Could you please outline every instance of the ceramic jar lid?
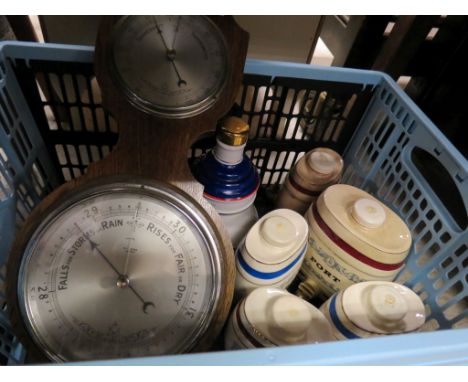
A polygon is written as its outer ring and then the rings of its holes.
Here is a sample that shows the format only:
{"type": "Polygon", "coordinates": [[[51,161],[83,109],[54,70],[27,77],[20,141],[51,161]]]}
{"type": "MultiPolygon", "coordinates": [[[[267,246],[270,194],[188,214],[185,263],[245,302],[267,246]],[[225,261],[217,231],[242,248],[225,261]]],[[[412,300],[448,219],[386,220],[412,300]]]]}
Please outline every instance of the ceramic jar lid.
{"type": "Polygon", "coordinates": [[[281,264],[296,254],[299,250],[303,248],[307,240],[308,234],[308,227],[307,223],[303,217],[294,211],[287,209],[276,209],[265,215],[257,222],[251,228],[246,236],[245,243],[246,255],[258,262],[264,264],[281,264]]]}
{"type": "Polygon", "coordinates": [[[264,336],[267,340],[276,345],[282,345],[306,343],[315,343],[329,341],[333,340],[332,330],[330,325],[326,318],[320,310],[298,297],[291,294],[284,290],[270,287],[264,287],[262,288],[257,288],[246,297],[244,305],[244,310],[245,316],[253,332],[258,332],[260,336],[264,336]]]}
{"type": "Polygon", "coordinates": [[[356,284],[349,287],[343,292],[342,303],[343,311],[351,322],[362,329],[369,332],[383,334],[388,334],[415,331],[425,323],[425,308],[419,296],[410,289],[397,283],[387,282],[369,281],[356,284]]]}
{"type": "Polygon", "coordinates": [[[312,216],[319,222],[323,229],[329,230],[341,240],[366,256],[382,263],[393,264],[403,261],[406,257],[411,246],[412,241],[410,232],[407,226],[399,216],[377,199],[363,190],[349,185],[337,184],[329,187],[321,194],[313,208],[308,211],[309,222],[312,216]]]}
{"type": "Polygon", "coordinates": [[[376,228],[381,226],[385,223],[386,219],[386,214],[384,209],[381,204],[373,199],[367,198],[362,198],[355,201],[352,205],[352,215],[356,220],[360,224],[365,227],[370,228],[376,228]]]}
{"type": "Polygon", "coordinates": [[[304,186],[314,188],[317,186],[336,182],[341,175],[343,167],[343,160],[339,154],[332,150],[327,148],[317,148],[308,152],[305,156],[300,159],[295,167],[294,173],[300,179],[295,179],[304,186]]]}
{"type": "Polygon", "coordinates": [[[321,174],[330,174],[334,172],[340,166],[341,162],[337,157],[325,150],[313,150],[308,154],[306,159],[311,169],[321,174]]]}

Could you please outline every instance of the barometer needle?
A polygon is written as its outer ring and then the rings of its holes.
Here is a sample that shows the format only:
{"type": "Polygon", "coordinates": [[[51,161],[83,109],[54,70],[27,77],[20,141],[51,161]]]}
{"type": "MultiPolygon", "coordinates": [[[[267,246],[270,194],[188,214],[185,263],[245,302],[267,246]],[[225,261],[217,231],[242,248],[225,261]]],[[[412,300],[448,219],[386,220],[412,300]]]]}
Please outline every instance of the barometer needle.
{"type": "Polygon", "coordinates": [[[179,87],[187,85],[187,82],[181,78],[181,76],[177,68],[173,58],[169,58],[170,62],[171,62],[176,73],[178,77],[178,85],[179,87]]]}
{"type": "MultiPolygon", "coordinates": [[[[163,36],[162,31],[159,26],[157,22],[156,17],[154,17],[153,20],[158,33],[161,39],[166,50],[166,56],[167,58],[171,63],[177,75],[178,79],[178,85],[179,87],[187,85],[187,81],[183,80],[178,70],[174,60],[175,56],[176,53],[174,49],[169,49],[163,36]]],[[[174,44],[175,42],[175,37],[174,39],[174,44]]]]}
{"type": "MultiPolygon", "coordinates": [[[[96,250],[97,252],[106,262],[114,271],[118,276],[119,279],[126,279],[126,276],[120,274],[120,273],[117,269],[104,254],[99,248],[99,245],[89,238],[89,235],[85,234],[79,225],[75,222],[74,224],[83,235],[85,239],[89,241],[92,251],[96,250]]],[[[153,303],[148,301],[148,302],[143,299],[140,295],[133,287],[133,286],[128,283],[127,285],[129,288],[142,303],[143,305],[142,309],[145,314],[147,314],[146,308],[149,306],[155,307],[153,303]]]]}
{"type": "Polygon", "coordinates": [[[84,233],[84,232],[79,225],[75,222],[74,224],[83,235],[86,240],[88,240],[91,246],[92,251],[96,250],[98,253],[107,263],[117,274],[119,276],[121,276],[119,271],[116,268],[110,261],[102,252],[99,248],[97,243],[96,243],[88,237],[90,236],[84,233]]]}
{"type": "Polygon", "coordinates": [[[153,17],[153,20],[156,28],[161,39],[166,50],[166,53],[170,51],[167,45],[163,36],[162,31],[159,27],[156,17],[153,17]]]}

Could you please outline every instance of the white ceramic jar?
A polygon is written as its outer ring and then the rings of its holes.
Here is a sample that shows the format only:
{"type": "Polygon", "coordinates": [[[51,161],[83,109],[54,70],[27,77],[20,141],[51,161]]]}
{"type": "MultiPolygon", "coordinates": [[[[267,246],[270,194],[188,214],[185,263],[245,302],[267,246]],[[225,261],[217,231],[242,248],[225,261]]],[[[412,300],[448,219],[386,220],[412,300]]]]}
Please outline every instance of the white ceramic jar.
{"type": "Polygon", "coordinates": [[[254,290],[237,304],[231,315],[225,331],[225,350],[268,347],[287,345],[325,342],[334,340],[331,327],[323,313],[312,305],[282,289],[267,287],[262,287],[254,290]]]}
{"type": "Polygon", "coordinates": [[[333,334],[336,339],[351,339],[402,333],[417,331],[425,323],[425,308],[419,296],[410,289],[397,283],[377,281],[369,281],[355,284],[335,294],[319,308],[328,319],[333,329],[333,334]]]}
{"type": "Polygon", "coordinates": [[[277,198],[276,205],[277,208],[289,208],[303,215],[309,207],[317,198],[323,190],[329,186],[339,182],[341,178],[343,167],[343,161],[340,155],[331,149],[325,148],[316,148],[305,154],[295,165],[290,171],[277,198]]]}
{"type": "Polygon", "coordinates": [[[236,266],[237,270],[236,281],[236,296],[243,296],[259,286],[274,286],[286,289],[296,276],[301,266],[307,249],[308,227],[307,223],[303,217],[294,211],[286,209],[277,209],[265,215],[253,225],[236,251],[236,266]]]}
{"type": "Polygon", "coordinates": [[[309,235],[309,248],[298,277],[301,281],[298,288],[297,294],[307,299],[318,297],[327,298],[336,292],[358,282],[378,280],[385,281],[393,281],[403,266],[412,244],[410,231],[404,222],[391,210],[378,200],[366,192],[350,185],[338,184],[326,189],[309,209],[306,216],[310,228],[309,235]]]}

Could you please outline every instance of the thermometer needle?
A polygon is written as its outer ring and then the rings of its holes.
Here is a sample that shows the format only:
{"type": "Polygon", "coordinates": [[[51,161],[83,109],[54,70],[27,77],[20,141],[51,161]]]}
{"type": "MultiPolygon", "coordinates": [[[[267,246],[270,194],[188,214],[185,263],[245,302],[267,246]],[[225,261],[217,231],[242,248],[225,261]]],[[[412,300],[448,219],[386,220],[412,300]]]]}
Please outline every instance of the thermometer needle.
{"type": "Polygon", "coordinates": [[[127,277],[121,274],[117,269],[104,254],[99,248],[99,245],[89,238],[89,235],[85,234],[81,227],[77,223],[73,223],[83,235],[85,239],[89,241],[91,246],[92,251],[96,250],[96,251],[106,262],[114,271],[118,276],[118,282],[126,282],[126,285],[135,295],[143,304],[142,308],[144,313],[147,314],[147,310],[148,306],[154,307],[154,303],[145,301],[129,282],[127,277]]]}
{"type": "Polygon", "coordinates": [[[178,18],[174,33],[174,36],[172,44],[172,49],[174,52],[175,48],[175,45],[176,39],[179,29],[181,18],[181,16],[178,16],[178,18]]]}
{"type": "MultiPolygon", "coordinates": [[[[171,63],[177,75],[178,79],[178,85],[179,87],[186,86],[187,82],[183,80],[178,70],[174,60],[175,59],[176,51],[173,49],[169,49],[163,36],[162,31],[159,26],[155,17],[154,16],[153,20],[158,33],[166,50],[166,56],[167,58],[171,63]]],[[[173,45],[175,42],[175,37],[174,40],[173,45]]]]}

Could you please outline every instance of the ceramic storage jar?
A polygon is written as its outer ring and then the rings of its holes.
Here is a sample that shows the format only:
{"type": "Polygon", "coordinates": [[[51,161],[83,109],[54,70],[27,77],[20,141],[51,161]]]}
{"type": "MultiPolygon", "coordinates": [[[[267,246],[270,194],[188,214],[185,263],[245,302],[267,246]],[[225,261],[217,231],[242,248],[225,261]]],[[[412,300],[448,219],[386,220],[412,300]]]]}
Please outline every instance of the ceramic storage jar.
{"type": "Polygon", "coordinates": [[[270,287],[264,287],[256,289],[238,303],[232,313],[225,332],[225,350],[268,347],[288,345],[325,342],[334,340],[331,326],[321,311],[300,298],[284,290],[270,287]]]}
{"type": "Polygon", "coordinates": [[[285,288],[291,283],[298,273],[307,250],[308,234],[308,226],[306,221],[300,214],[288,209],[276,209],[265,215],[251,227],[245,238],[236,251],[236,266],[237,270],[236,283],[236,295],[241,296],[260,286],[273,286],[285,288]]]}
{"type": "Polygon", "coordinates": [[[295,165],[290,171],[277,198],[276,208],[289,208],[303,215],[309,207],[317,198],[324,189],[333,184],[338,183],[341,178],[343,167],[343,161],[340,155],[331,149],[325,148],[316,148],[305,154],[295,165]]]}
{"type": "Polygon", "coordinates": [[[306,218],[309,224],[309,248],[299,274],[300,283],[296,294],[308,299],[318,296],[324,298],[357,282],[379,280],[392,282],[402,268],[412,243],[410,231],[404,222],[391,210],[378,200],[366,192],[350,185],[339,184],[331,186],[321,194],[316,203],[307,211],[306,218]]]}
{"type": "Polygon", "coordinates": [[[425,308],[419,296],[410,289],[397,283],[377,281],[370,281],[352,285],[344,290],[335,294],[322,305],[320,309],[328,319],[333,329],[333,334],[336,339],[350,339],[411,332],[418,330],[425,323],[425,308]]]}

